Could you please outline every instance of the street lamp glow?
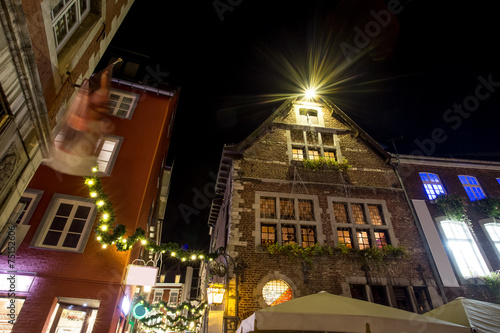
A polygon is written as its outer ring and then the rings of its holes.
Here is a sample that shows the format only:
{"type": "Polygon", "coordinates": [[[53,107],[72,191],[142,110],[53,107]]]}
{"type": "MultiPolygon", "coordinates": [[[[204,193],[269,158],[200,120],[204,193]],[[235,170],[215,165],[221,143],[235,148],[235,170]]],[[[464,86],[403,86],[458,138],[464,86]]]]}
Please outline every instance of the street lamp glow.
{"type": "Polygon", "coordinates": [[[314,98],[316,95],[316,90],[312,88],[305,90],[305,97],[309,99],[314,98]]]}

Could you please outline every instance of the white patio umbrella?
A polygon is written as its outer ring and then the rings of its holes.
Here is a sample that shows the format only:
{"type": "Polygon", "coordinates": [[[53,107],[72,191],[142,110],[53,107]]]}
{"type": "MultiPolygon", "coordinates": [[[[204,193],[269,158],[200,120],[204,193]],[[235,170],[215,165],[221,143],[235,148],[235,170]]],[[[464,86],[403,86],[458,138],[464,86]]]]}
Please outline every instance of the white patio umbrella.
{"type": "Polygon", "coordinates": [[[428,312],[423,315],[442,320],[473,328],[479,333],[496,333],[500,332],[500,304],[497,304],[470,299],[462,297],[459,297],[454,300],[442,306],[428,312]]]}
{"type": "Polygon", "coordinates": [[[322,292],[299,298],[254,312],[250,317],[242,321],[236,333],[261,332],[326,332],[373,333],[470,333],[470,329],[460,325],[377,304],[341,296],[333,295],[326,292],[322,292]]]}

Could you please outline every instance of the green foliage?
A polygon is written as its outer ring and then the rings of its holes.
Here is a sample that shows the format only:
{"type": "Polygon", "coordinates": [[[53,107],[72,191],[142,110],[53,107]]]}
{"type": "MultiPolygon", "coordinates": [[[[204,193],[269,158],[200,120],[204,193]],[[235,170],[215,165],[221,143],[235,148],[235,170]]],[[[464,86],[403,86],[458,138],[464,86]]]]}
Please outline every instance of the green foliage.
{"type": "Polygon", "coordinates": [[[342,172],[347,171],[352,166],[348,164],[348,160],[344,158],[342,162],[338,162],[332,159],[328,159],[323,157],[319,157],[318,159],[304,159],[303,164],[304,168],[314,170],[324,169],[324,168],[338,171],[342,172]]]}
{"type": "Polygon", "coordinates": [[[500,270],[495,272],[491,272],[487,275],[479,278],[485,283],[487,287],[494,296],[495,297],[497,302],[500,302],[500,270]]]}
{"type": "Polygon", "coordinates": [[[195,329],[199,324],[199,319],[202,318],[203,312],[207,305],[204,301],[194,307],[190,302],[185,302],[175,307],[168,306],[168,304],[162,300],[154,304],[150,304],[140,295],[136,300],[134,305],[138,303],[142,304],[150,312],[154,311],[156,313],[139,320],[146,327],[153,329],[158,329],[179,332],[190,330],[191,332],[194,328],[188,326],[192,321],[195,325],[195,329]],[[166,313],[171,313],[175,315],[171,316],[166,313]],[[185,312],[187,316],[180,315],[185,312]],[[158,319],[163,319],[157,323],[158,319]],[[156,323],[150,325],[150,322],[156,323]]]}
{"type": "Polygon", "coordinates": [[[475,202],[475,205],[482,213],[491,218],[500,218],[500,199],[496,198],[485,198],[475,202]]]}
{"type": "Polygon", "coordinates": [[[312,268],[313,258],[315,256],[327,255],[331,256],[337,253],[341,255],[358,254],[361,258],[364,265],[366,265],[371,262],[380,263],[384,260],[391,258],[405,258],[409,257],[409,253],[407,249],[403,247],[395,247],[391,245],[384,246],[383,248],[373,247],[361,250],[357,250],[340,243],[339,247],[334,247],[327,245],[322,245],[316,244],[310,247],[301,247],[297,244],[292,244],[280,245],[275,243],[266,247],[267,251],[271,254],[277,255],[284,254],[290,257],[300,258],[312,268]]]}
{"type": "Polygon", "coordinates": [[[467,208],[467,204],[464,198],[458,195],[454,194],[446,194],[436,197],[436,203],[438,207],[448,218],[452,220],[457,221],[469,222],[466,209],[467,208]]]}

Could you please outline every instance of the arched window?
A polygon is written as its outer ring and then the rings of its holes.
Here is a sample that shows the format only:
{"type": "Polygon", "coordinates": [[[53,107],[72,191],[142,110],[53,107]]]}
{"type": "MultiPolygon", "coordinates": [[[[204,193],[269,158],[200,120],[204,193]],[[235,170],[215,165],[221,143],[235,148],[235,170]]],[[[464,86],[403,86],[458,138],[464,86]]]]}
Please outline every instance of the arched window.
{"type": "Polygon", "coordinates": [[[272,280],[266,283],[263,288],[262,293],[264,300],[268,306],[273,306],[288,301],[292,299],[292,290],[290,286],[285,281],[280,279],[281,280],[272,280]]]}

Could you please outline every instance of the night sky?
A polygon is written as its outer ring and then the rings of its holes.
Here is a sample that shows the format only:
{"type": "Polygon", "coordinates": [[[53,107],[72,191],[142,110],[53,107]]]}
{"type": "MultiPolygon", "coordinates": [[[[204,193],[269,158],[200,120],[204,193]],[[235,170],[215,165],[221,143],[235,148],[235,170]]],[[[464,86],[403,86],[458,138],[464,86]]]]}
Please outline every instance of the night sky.
{"type": "Polygon", "coordinates": [[[241,141],[263,122],[282,102],[282,98],[299,93],[312,77],[311,57],[324,61],[322,95],[327,96],[384,147],[393,152],[392,140],[400,153],[475,159],[479,158],[500,160],[498,124],[500,120],[500,72],[499,23],[493,1],[457,2],[446,4],[420,0],[383,2],[379,0],[361,1],[259,1],[255,0],[185,1],[165,1],[137,0],[110,45],[150,56],[152,65],[165,81],[181,87],[180,100],[175,121],[169,159],[175,161],[163,240],[189,244],[190,249],[207,249],[209,242],[207,220],[210,207],[207,195],[197,195],[203,199],[193,201],[196,192],[212,194],[213,179],[211,173],[216,174],[223,145],[241,141]],[[179,206],[197,213],[186,219],[181,215],[179,206]]]}

